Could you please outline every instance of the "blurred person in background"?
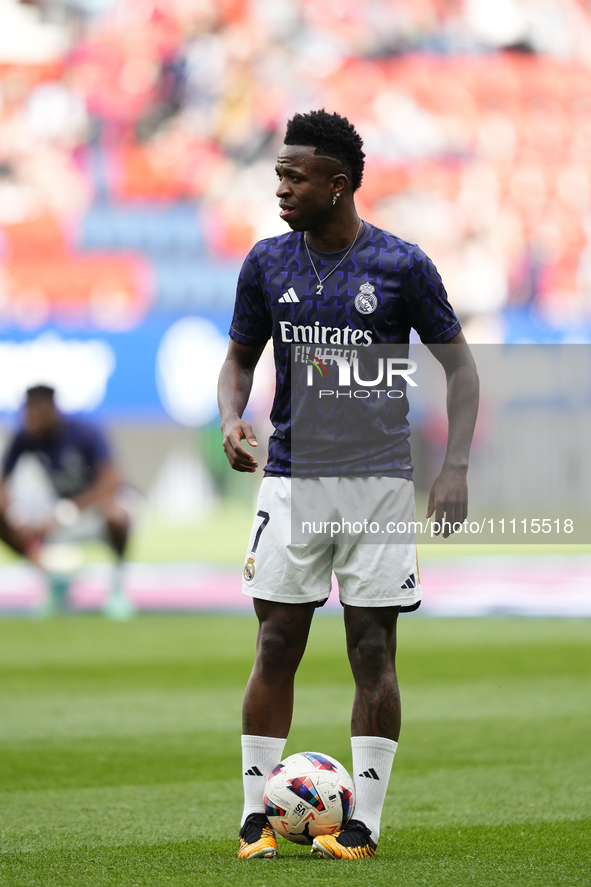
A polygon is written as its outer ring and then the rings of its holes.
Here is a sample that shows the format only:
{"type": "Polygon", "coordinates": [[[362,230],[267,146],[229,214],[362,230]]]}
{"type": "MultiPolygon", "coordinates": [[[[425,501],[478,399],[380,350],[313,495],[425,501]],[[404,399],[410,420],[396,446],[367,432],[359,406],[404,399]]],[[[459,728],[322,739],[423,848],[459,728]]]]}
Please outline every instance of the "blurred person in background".
{"type": "MultiPolygon", "coordinates": [[[[131,500],[121,482],[107,439],[99,428],[87,422],[63,415],[56,406],[54,388],[41,384],[27,389],[22,426],[17,431],[4,454],[0,487],[0,539],[14,551],[50,574],[50,593],[46,612],[63,609],[72,573],[72,565],[59,563],[52,551],[54,545],[101,539],[109,546],[116,558],[112,587],[104,608],[105,613],[113,618],[127,618],[133,614],[132,604],[125,596],[121,582],[121,573],[131,526],[131,500]],[[20,460],[27,456],[34,459],[49,482],[49,503],[38,497],[28,498],[13,494],[10,479],[20,460]]],[[[43,486],[43,479],[39,478],[38,487],[43,486]]]]}

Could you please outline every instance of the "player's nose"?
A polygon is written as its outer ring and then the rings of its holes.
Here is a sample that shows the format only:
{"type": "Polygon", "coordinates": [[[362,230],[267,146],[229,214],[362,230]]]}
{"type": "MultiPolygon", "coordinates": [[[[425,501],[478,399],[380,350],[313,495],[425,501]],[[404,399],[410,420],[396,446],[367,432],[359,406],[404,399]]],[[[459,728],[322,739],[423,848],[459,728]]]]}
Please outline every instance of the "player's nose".
{"type": "Polygon", "coordinates": [[[280,198],[288,195],[291,193],[289,188],[285,180],[281,179],[276,190],[276,196],[280,198]]]}

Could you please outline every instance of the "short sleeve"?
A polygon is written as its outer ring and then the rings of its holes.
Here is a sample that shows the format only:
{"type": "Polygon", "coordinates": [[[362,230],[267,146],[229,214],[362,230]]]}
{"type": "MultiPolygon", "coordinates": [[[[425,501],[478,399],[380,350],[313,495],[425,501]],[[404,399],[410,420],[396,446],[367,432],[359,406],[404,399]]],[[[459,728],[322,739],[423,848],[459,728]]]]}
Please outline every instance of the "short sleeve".
{"type": "Polygon", "coordinates": [[[233,317],[229,333],[231,338],[241,344],[248,345],[257,345],[266,343],[272,334],[272,321],[268,307],[265,303],[258,260],[255,247],[247,257],[243,265],[239,276],[233,317]]]}
{"type": "Polygon", "coordinates": [[[434,264],[423,251],[416,246],[411,253],[405,291],[405,298],[411,325],[418,333],[423,343],[444,343],[460,332],[461,326],[448,300],[447,294],[441,278],[434,264]]]}
{"type": "Polygon", "coordinates": [[[94,468],[101,463],[112,461],[112,453],[110,445],[105,435],[99,427],[85,424],[81,429],[79,440],[79,445],[89,466],[94,468]]]}
{"type": "Polygon", "coordinates": [[[4,454],[2,462],[2,477],[5,478],[11,474],[19,458],[27,449],[22,432],[18,432],[13,438],[4,454]]]}

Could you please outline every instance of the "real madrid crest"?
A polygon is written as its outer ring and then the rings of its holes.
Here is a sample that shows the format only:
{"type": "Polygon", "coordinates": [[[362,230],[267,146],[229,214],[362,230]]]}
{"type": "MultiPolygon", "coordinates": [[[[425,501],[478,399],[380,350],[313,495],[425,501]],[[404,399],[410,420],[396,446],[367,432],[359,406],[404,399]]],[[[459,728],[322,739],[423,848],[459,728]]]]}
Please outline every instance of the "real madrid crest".
{"type": "Polygon", "coordinates": [[[375,292],[375,287],[367,282],[362,284],[354,302],[356,309],[362,314],[367,315],[372,313],[377,309],[378,301],[375,292]]]}
{"type": "Polygon", "coordinates": [[[254,578],[255,572],[255,558],[252,556],[247,559],[247,560],[243,570],[243,576],[246,581],[250,581],[254,578]]]}

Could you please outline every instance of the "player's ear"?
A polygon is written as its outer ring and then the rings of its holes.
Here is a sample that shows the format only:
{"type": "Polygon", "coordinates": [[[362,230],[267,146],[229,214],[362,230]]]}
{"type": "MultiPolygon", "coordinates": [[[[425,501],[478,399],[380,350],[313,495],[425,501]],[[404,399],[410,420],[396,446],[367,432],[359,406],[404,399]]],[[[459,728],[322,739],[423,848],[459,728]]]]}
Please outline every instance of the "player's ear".
{"type": "Polygon", "coordinates": [[[330,183],[333,199],[342,196],[342,192],[346,189],[349,182],[348,177],[343,173],[338,173],[332,177],[330,183]]]}

